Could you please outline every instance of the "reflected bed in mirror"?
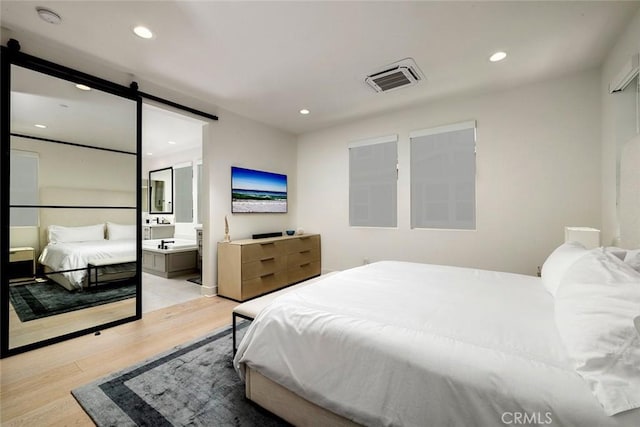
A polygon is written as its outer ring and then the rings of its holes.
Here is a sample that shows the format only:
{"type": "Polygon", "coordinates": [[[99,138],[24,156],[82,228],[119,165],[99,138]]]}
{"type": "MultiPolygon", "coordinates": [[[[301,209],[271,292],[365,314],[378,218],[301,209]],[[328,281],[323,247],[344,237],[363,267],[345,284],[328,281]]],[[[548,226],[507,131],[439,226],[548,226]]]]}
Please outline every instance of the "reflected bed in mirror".
{"type": "Polygon", "coordinates": [[[150,190],[149,205],[149,214],[173,214],[173,168],[167,168],[151,171],[149,173],[149,181],[148,181],[150,190]]]}
{"type": "Polygon", "coordinates": [[[140,147],[138,113],[142,101],[131,89],[25,55],[2,49],[3,64],[10,57],[9,79],[3,80],[2,95],[12,107],[2,112],[3,128],[2,151],[11,153],[10,159],[2,159],[2,169],[9,171],[7,180],[2,180],[2,191],[9,196],[1,202],[9,213],[6,228],[2,228],[2,259],[7,268],[2,270],[2,357],[132,320],[141,317],[141,271],[139,234],[141,213],[139,201],[141,181],[138,159],[140,147]],[[80,90],[76,83],[81,83],[90,90],[80,90]]]}

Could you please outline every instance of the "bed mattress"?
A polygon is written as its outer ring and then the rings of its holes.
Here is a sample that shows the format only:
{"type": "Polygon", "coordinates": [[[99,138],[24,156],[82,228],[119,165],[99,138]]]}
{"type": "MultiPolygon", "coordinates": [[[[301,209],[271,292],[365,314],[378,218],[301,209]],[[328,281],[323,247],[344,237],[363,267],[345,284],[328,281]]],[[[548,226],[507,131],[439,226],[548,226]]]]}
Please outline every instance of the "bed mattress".
{"type": "MultiPolygon", "coordinates": [[[[112,258],[135,259],[136,255],[136,245],[135,240],[103,240],[99,241],[93,241],[81,242],[48,244],[40,255],[39,262],[47,267],[52,271],[63,271],[76,269],[80,270],[61,273],[64,278],[70,283],[72,287],[78,289],[82,288],[87,275],[87,268],[89,261],[94,260],[112,258]]],[[[117,268],[117,266],[113,266],[111,270],[117,268]]]]}
{"type": "Polygon", "coordinates": [[[239,346],[234,363],[241,376],[246,365],[311,402],[364,425],[402,425],[406,426],[445,425],[453,426],[523,424],[586,426],[640,426],[640,411],[632,410],[613,416],[607,416],[585,382],[574,370],[555,326],[553,300],[536,277],[464,268],[385,261],[341,272],[277,298],[256,317],[239,346]]]}

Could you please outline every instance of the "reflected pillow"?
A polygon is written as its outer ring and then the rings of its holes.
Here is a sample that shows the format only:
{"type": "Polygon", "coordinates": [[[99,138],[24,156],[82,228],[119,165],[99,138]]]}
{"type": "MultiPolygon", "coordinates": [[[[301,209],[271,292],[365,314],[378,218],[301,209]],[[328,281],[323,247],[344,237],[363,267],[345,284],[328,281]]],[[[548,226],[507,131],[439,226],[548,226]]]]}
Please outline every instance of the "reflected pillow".
{"type": "Polygon", "coordinates": [[[639,272],[640,272],[640,249],[636,249],[634,250],[628,250],[625,257],[624,262],[630,266],[635,270],[639,272]]]}
{"type": "Polygon", "coordinates": [[[555,297],[555,318],[558,330],[576,371],[585,381],[608,415],[640,407],[640,336],[637,330],[637,318],[640,307],[640,275],[613,254],[598,249],[594,249],[578,259],[569,269],[562,280],[555,297]]]}
{"type": "Polygon", "coordinates": [[[107,232],[108,240],[135,240],[137,236],[136,233],[136,225],[125,225],[107,222],[107,232]]]}
{"type": "Polygon", "coordinates": [[[614,255],[620,259],[620,260],[624,261],[627,254],[627,250],[622,248],[612,246],[610,247],[605,247],[604,250],[614,255]]]}
{"type": "Polygon", "coordinates": [[[577,242],[567,242],[554,250],[545,261],[541,270],[541,276],[542,282],[545,288],[551,295],[555,295],[561,280],[567,271],[575,261],[588,252],[583,245],[577,242]]]}
{"type": "Polygon", "coordinates": [[[48,227],[48,239],[50,243],[60,243],[79,242],[104,240],[104,224],[97,224],[95,225],[76,227],[71,227],[52,225],[48,227]]]}

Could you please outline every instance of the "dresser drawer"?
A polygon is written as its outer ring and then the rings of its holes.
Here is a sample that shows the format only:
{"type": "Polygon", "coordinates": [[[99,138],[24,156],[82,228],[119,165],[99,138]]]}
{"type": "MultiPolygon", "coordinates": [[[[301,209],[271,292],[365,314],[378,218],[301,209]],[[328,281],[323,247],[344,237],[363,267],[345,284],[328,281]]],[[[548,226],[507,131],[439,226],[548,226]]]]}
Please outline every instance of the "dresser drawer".
{"type": "Polygon", "coordinates": [[[289,268],[287,271],[287,279],[289,283],[294,283],[302,281],[318,275],[320,275],[321,268],[320,265],[320,261],[315,261],[313,262],[305,263],[293,268],[289,268]]]}
{"type": "Polygon", "coordinates": [[[301,265],[320,260],[320,252],[319,248],[313,248],[294,253],[289,253],[287,256],[287,269],[297,268],[301,265]]]}
{"type": "Polygon", "coordinates": [[[263,259],[275,257],[279,256],[283,254],[283,247],[282,242],[274,241],[271,242],[257,243],[246,245],[242,247],[242,263],[245,263],[253,261],[259,261],[263,259]]]}
{"type": "Polygon", "coordinates": [[[303,235],[298,238],[289,240],[286,241],[287,245],[287,253],[295,253],[313,249],[319,249],[320,245],[320,235],[305,236],[303,235]]]}
{"type": "Polygon", "coordinates": [[[265,274],[259,277],[249,280],[244,280],[242,283],[242,300],[254,297],[282,287],[287,284],[287,274],[283,271],[279,271],[273,273],[265,274]]]}
{"type": "Polygon", "coordinates": [[[268,257],[261,260],[244,263],[242,267],[242,280],[248,280],[278,271],[286,269],[286,261],[285,257],[279,256],[268,257]]]}

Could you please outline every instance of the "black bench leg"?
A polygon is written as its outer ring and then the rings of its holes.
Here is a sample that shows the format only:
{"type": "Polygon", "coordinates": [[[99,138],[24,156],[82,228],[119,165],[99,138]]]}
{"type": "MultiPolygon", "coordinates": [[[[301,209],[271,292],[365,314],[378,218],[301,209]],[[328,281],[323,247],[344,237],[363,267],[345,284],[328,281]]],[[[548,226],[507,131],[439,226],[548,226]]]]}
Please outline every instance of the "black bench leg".
{"type": "Polygon", "coordinates": [[[233,348],[233,356],[235,357],[237,351],[236,344],[236,313],[233,313],[232,316],[232,325],[233,331],[232,329],[233,348]]]}

